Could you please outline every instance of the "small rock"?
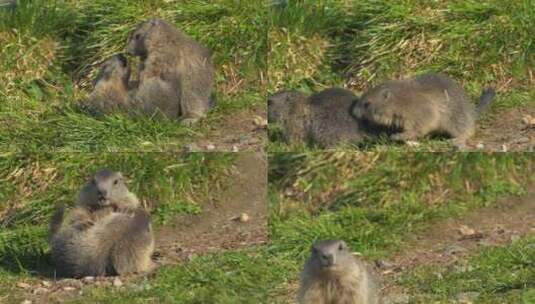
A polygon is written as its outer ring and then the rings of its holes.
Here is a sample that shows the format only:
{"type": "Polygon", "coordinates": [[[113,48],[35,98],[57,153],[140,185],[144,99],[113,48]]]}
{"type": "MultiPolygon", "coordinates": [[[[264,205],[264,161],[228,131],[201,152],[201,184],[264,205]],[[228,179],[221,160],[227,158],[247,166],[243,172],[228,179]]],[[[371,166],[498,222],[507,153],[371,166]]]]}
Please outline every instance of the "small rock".
{"type": "Polygon", "coordinates": [[[243,223],[248,222],[250,219],[249,215],[246,213],[241,213],[239,217],[239,221],[243,223]]]}
{"type": "Polygon", "coordinates": [[[515,234],[512,234],[510,238],[512,242],[516,242],[516,241],[520,240],[520,236],[515,234]]]}
{"type": "Polygon", "coordinates": [[[239,152],[239,148],[235,145],[233,145],[231,151],[234,152],[239,152]]]}
{"type": "Polygon", "coordinates": [[[206,150],[211,151],[215,150],[215,145],[211,144],[207,144],[209,145],[206,145],[206,150]]]}
{"type": "Polygon", "coordinates": [[[507,152],[508,150],[508,149],[507,145],[503,144],[501,146],[501,150],[499,151],[503,152],[507,152]]]}
{"type": "Polygon", "coordinates": [[[459,304],[471,304],[479,297],[480,293],[476,292],[462,292],[464,293],[459,293],[457,296],[457,300],[459,304]]]}
{"type": "Polygon", "coordinates": [[[485,146],[483,143],[478,143],[476,146],[477,149],[482,150],[486,147],[485,146]]]}
{"type": "Polygon", "coordinates": [[[66,291],[72,291],[76,290],[76,288],[71,286],[67,286],[63,287],[63,290],[66,291]]]}
{"type": "Polygon", "coordinates": [[[32,301],[27,299],[23,301],[22,300],[21,304],[32,304],[32,301]]]}
{"type": "Polygon", "coordinates": [[[31,287],[29,284],[23,282],[19,282],[18,284],[17,282],[17,287],[25,289],[27,289],[31,287]]]}
{"type": "Polygon", "coordinates": [[[395,266],[394,264],[385,260],[379,260],[375,261],[376,266],[381,269],[392,268],[395,266]]]}
{"type": "Polygon", "coordinates": [[[183,146],[182,151],[185,153],[199,152],[201,149],[195,144],[187,144],[183,146]]]}
{"type": "Polygon", "coordinates": [[[82,277],[82,282],[87,284],[90,283],[94,282],[95,281],[95,277],[91,276],[87,276],[83,278],[82,277]]]}
{"type": "Polygon", "coordinates": [[[48,288],[52,286],[52,283],[48,281],[42,281],[42,284],[43,286],[48,288]]]}
{"type": "Polygon", "coordinates": [[[535,117],[533,117],[530,115],[524,115],[522,119],[523,124],[527,127],[535,127],[535,117]]]}
{"type": "Polygon", "coordinates": [[[476,233],[475,230],[465,225],[461,225],[459,229],[460,234],[463,236],[471,236],[475,234],[476,233]]]}
{"type": "Polygon", "coordinates": [[[406,141],[407,146],[412,147],[414,147],[415,148],[420,146],[420,143],[416,141],[406,141]]]}
{"type": "Polygon", "coordinates": [[[113,281],[113,286],[116,287],[121,287],[123,284],[119,277],[115,277],[113,281]]]}
{"type": "Polygon", "coordinates": [[[267,119],[264,118],[259,116],[255,116],[253,119],[253,123],[255,126],[262,127],[262,128],[267,127],[268,123],[267,119]]]}

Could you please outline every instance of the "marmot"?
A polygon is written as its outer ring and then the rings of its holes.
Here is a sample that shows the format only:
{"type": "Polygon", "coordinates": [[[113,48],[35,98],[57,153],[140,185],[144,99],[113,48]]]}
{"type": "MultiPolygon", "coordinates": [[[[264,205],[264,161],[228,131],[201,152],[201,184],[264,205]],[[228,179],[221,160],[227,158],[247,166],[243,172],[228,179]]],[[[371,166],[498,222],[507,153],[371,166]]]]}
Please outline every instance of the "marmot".
{"type": "Polygon", "coordinates": [[[90,226],[82,230],[63,221],[64,210],[61,206],[56,212],[50,224],[52,256],[55,262],[57,271],[60,276],[77,278],[87,276],[121,275],[151,271],[154,267],[151,257],[154,250],[154,238],[149,214],[140,208],[131,213],[111,212],[90,226]]]}
{"type": "Polygon", "coordinates": [[[372,272],[364,262],[356,258],[349,250],[345,242],[340,240],[326,240],[315,243],[312,247],[312,252],[301,273],[300,287],[298,297],[299,304],[375,304],[380,303],[380,294],[378,284],[372,272]]]}
{"type": "Polygon", "coordinates": [[[91,93],[85,104],[90,110],[104,113],[108,113],[119,110],[131,110],[133,106],[130,100],[129,93],[129,80],[131,71],[125,56],[121,54],[117,54],[112,56],[104,61],[101,66],[100,70],[94,82],[94,88],[91,93]]]}
{"type": "Polygon", "coordinates": [[[140,23],[136,28],[127,42],[126,52],[132,55],[142,58],[139,70],[139,87],[132,97],[144,113],[152,114],[159,111],[169,118],[183,117],[182,123],[189,125],[195,122],[200,118],[213,106],[212,91],[214,75],[214,69],[211,57],[211,52],[206,48],[180,31],[173,24],[157,18],[140,23]]]}
{"type": "Polygon", "coordinates": [[[289,143],[296,142],[302,142],[326,148],[331,147],[343,142],[350,143],[360,143],[368,136],[363,127],[351,114],[351,108],[358,98],[352,92],[341,88],[328,88],[307,98],[305,94],[295,91],[281,91],[268,98],[268,123],[276,123],[282,126],[284,140],[289,143]]]}
{"type": "Polygon", "coordinates": [[[148,271],[154,267],[150,258],[154,249],[154,239],[150,222],[150,215],[140,207],[139,201],[135,195],[129,191],[120,172],[104,169],[96,173],[92,178],[80,191],[74,208],[64,217],[64,206],[58,207],[51,221],[50,230],[52,254],[60,275],[73,277],[107,275],[116,274],[120,275],[133,272],[143,272],[148,271]]]}
{"type": "Polygon", "coordinates": [[[141,205],[136,195],[129,191],[126,185],[122,173],[105,169],[98,172],[92,177],[90,181],[86,183],[79,193],[76,201],[75,208],[71,211],[70,224],[78,227],[82,229],[91,225],[99,219],[114,211],[125,213],[136,209],[141,205]]]}
{"type": "Polygon", "coordinates": [[[395,127],[401,131],[391,135],[391,140],[402,141],[414,140],[431,133],[443,133],[453,138],[453,143],[460,148],[464,147],[467,139],[471,137],[475,130],[475,122],[479,115],[488,107],[495,95],[495,91],[490,88],[483,91],[477,107],[472,104],[462,88],[453,80],[446,75],[432,73],[419,76],[411,79],[387,81],[367,91],[355,105],[352,111],[356,118],[367,120],[379,125],[395,127]]]}

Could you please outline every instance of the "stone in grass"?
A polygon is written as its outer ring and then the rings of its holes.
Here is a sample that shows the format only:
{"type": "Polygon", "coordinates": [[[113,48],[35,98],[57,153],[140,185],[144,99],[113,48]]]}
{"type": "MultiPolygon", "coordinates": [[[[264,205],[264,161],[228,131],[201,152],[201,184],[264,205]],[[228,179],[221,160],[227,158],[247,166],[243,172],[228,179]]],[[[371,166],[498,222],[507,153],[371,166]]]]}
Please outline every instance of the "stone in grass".
{"type": "Polygon", "coordinates": [[[119,277],[115,277],[113,281],[113,286],[116,287],[121,287],[123,284],[119,277]]]}

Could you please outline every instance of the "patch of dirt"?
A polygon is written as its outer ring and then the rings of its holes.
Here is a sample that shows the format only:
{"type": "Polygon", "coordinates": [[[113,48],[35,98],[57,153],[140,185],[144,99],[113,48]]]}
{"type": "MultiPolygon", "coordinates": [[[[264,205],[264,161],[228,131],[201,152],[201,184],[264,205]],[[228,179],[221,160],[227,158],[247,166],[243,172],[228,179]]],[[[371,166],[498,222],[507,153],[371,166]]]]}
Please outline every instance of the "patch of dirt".
{"type": "Polygon", "coordinates": [[[249,245],[262,244],[267,241],[267,206],[266,202],[267,186],[266,172],[267,168],[267,160],[263,153],[253,152],[239,153],[236,163],[236,174],[231,178],[232,186],[212,201],[202,203],[203,212],[198,215],[189,215],[176,218],[168,225],[156,228],[156,250],[161,257],[161,264],[173,263],[185,260],[193,254],[202,254],[217,250],[234,249],[249,245]]]}
{"type": "Polygon", "coordinates": [[[511,197],[502,199],[495,205],[491,207],[478,209],[460,218],[443,220],[430,225],[428,230],[421,234],[413,236],[404,250],[386,262],[386,266],[381,268],[385,282],[385,289],[387,294],[399,292],[399,287],[395,286],[396,279],[406,270],[421,266],[437,265],[444,266],[450,265],[459,260],[467,258],[475,250],[482,247],[505,245],[516,239],[526,235],[535,233],[535,184],[529,188],[528,193],[520,197],[511,197]]]}
{"type": "Polygon", "coordinates": [[[233,152],[244,151],[263,151],[265,143],[267,145],[267,111],[265,105],[261,104],[249,109],[239,112],[225,118],[213,128],[209,131],[207,136],[197,141],[192,148],[193,150],[208,151],[229,151],[233,152]]]}
{"type": "Polygon", "coordinates": [[[525,116],[535,117],[535,107],[532,106],[531,108],[527,107],[508,110],[498,115],[493,113],[478,129],[476,136],[468,142],[469,146],[473,149],[487,151],[498,151],[502,152],[513,151],[535,151],[535,128],[532,126],[528,126],[522,121],[525,116]]]}
{"type": "MultiPolygon", "coordinates": [[[[267,159],[263,152],[244,152],[238,154],[232,176],[227,178],[232,179],[232,185],[222,193],[216,194],[211,201],[200,202],[204,211],[198,215],[181,216],[173,219],[169,225],[155,227],[156,248],[155,252],[156,262],[159,266],[179,263],[186,261],[193,255],[202,255],[210,252],[241,248],[247,246],[263,244],[267,242],[267,174],[267,159]]],[[[61,303],[74,298],[82,296],[86,287],[97,286],[111,288],[130,288],[135,289],[144,288],[148,279],[157,273],[157,268],[154,272],[142,275],[132,275],[119,277],[104,277],[77,279],[62,279],[57,281],[45,277],[33,279],[27,282],[18,282],[14,288],[17,295],[21,295],[30,303],[61,303]]]]}

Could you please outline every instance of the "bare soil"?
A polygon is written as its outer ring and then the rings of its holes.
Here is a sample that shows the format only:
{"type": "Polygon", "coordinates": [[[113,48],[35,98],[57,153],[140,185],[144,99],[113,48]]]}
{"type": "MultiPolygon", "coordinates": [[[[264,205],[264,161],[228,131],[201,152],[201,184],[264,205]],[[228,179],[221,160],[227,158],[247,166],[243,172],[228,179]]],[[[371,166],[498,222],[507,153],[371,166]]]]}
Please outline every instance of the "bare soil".
{"type": "Polygon", "coordinates": [[[475,137],[469,141],[469,147],[476,150],[505,152],[510,151],[528,151],[533,152],[535,149],[535,127],[524,124],[522,119],[527,116],[535,117],[535,106],[527,106],[525,107],[512,109],[498,114],[489,114],[479,126],[475,137]]]}
{"type": "Polygon", "coordinates": [[[203,151],[230,151],[234,152],[243,151],[263,151],[264,147],[267,143],[267,111],[265,105],[258,105],[249,109],[236,113],[231,116],[226,117],[209,131],[207,136],[197,141],[194,145],[193,149],[203,151]]]}
{"type": "Polygon", "coordinates": [[[511,197],[502,199],[494,206],[476,210],[460,218],[438,221],[432,224],[422,233],[413,236],[403,250],[392,257],[381,270],[385,284],[385,290],[386,294],[398,293],[401,289],[395,285],[396,279],[405,271],[416,267],[434,265],[447,266],[459,260],[465,259],[479,248],[483,247],[505,245],[516,239],[526,235],[535,233],[535,184],[529,188],[527,193],[520,197],[511,197]]]}

